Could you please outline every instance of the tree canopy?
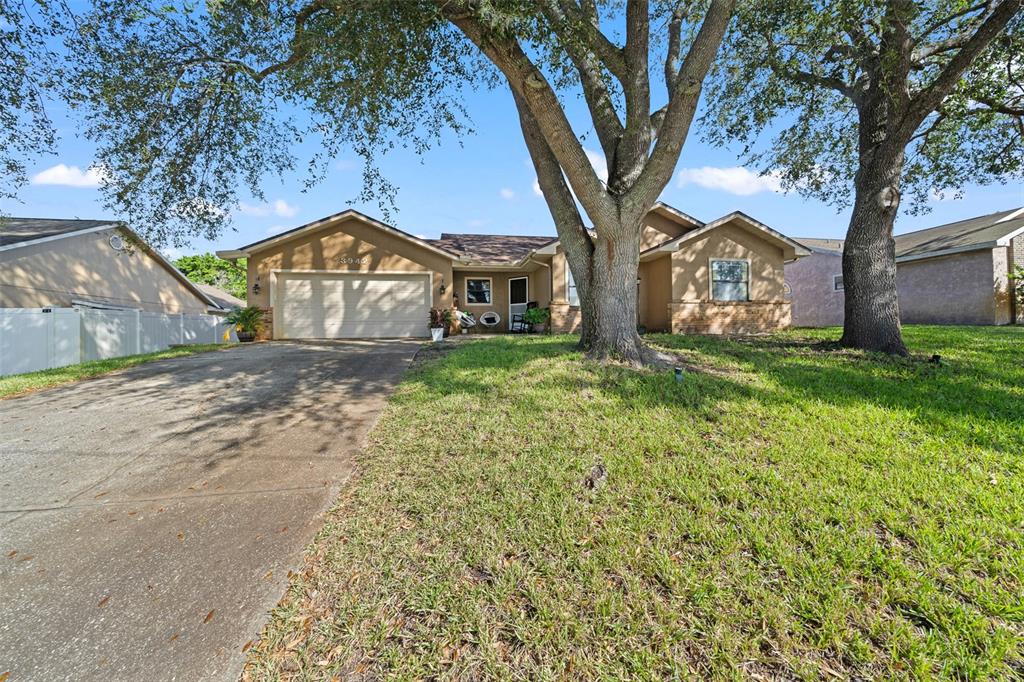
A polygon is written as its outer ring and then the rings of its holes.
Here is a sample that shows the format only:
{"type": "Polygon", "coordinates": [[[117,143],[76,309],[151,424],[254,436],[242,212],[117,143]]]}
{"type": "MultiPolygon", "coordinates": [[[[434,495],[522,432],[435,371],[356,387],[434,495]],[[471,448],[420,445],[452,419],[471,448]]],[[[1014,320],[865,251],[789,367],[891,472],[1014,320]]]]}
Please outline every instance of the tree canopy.
{"type": "Polygon", "coordinates": [[[446,129],[464,131],[468,122],[459,97],[460,88],[480,81],[482,70],[472,63],[471,48],[428,2],[366,2],[354,8],[333,0],[252,2],[245,0],[202,4],[96,0],[69,38],[75,59],[68,67],[66,96],[83,111],[86,135],[97,143],[97,160],[110,178],[106,193],[109,208],[144,233],[152,243],[184,243],[193,237],[213,238],[225,228],[242,191],[263,199],[261,180],[297,168],[296,146],[307,138],[316,141],[319,151],[309,162],[309,185],[321,180],[330,160],[343,149],[352,149],[365,160],[362,200],[378,200],[386,214],[394,189],[375,164],[380,155],[401,144],[423,151],[446,129]]]}
{"type": "Polygon", "coordinates": [[[16,196],[16,191],[26,180],[26,161],[50,150],[55,142],[55,131],[45,109],[47,93],[53,87],[51,66],[53,59],[48,43],[56,35],[59,25],[44,6],[37,6],[33,1],[0,0],[0,199],[16,196]]]}
{"type": "MultiPolygon", "coordinates": [[[[925,210],[929,199],[948,192],[958,196],[964,184],[984,184],[1020,178],[1024,168],[1024,18],[1018,14],[993,41],[974,55],[969,40],[1000,6],[1008,14],[1018,2],[943,0],[921,4],[902,0],[757,0],[742,6],[710,87],[710,99],[721,104],[708,109],[703,120],[706,138],[721,145],[741,141],[746,159],[778,177],[785,188],[841,206],[849,205],[860,160],[860,126],[875,97],[893,98],[892,118],[905,114],[906,158],[900,186],[910,212],[925,210]],[[941,78],[945,72],[953,79],[953,88],[943,96],[941,78]],[[962,60],[970,65],[963,73],[956,70],[962,60]],[[758,137],[767,131],[771,139],[766,144],[758,137]]],[[[890,116],[883,108],[871,115],[890,116]]]]}
{"type": "Polygon", "coordinates": [[[204,253],[195,255],[183,256],[174,261],[174,266],[184,274],[192,282],[214,286],[225,291],[238,298],[246,300],[247,291],[246,268],[246,259],[242,258],[234,262],[224,260],[211,253],[204,253]]]}

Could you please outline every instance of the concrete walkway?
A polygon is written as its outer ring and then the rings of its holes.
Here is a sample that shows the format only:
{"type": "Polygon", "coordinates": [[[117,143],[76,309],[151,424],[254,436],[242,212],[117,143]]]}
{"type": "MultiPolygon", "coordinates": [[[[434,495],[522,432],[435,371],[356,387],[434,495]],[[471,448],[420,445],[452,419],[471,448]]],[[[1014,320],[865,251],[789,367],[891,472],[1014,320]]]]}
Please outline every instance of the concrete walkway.
{"type": "Polygon", "coordinates": [[[285,588],[288,570],[300,567],[302,551],[321,525],[321,515],[352,471],[354,456],[419,345],[408,341],[257,344],[143,365],[125,372],[0,402],[0,674],[10,672],[9,682],[72,680],[237,680],[246,643],[255,638],[285,588]]]}

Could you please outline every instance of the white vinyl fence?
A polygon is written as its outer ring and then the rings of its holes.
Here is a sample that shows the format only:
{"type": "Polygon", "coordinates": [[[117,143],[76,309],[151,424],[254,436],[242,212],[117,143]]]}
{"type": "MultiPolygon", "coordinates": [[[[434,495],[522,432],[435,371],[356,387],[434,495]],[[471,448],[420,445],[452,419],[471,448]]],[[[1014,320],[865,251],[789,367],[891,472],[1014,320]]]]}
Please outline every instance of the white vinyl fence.
{"type": "Polygon", "coordinates": [[[167,314],[133,310],[117,310],[74,308],[0,308],[0,376],[58,367],[89,361],[157,351],[181,344],[223,343],[225,331],[229,331],[229,342],[237,342],[233,328],[223,324],[223,317],[201,314],[167,314]]]}

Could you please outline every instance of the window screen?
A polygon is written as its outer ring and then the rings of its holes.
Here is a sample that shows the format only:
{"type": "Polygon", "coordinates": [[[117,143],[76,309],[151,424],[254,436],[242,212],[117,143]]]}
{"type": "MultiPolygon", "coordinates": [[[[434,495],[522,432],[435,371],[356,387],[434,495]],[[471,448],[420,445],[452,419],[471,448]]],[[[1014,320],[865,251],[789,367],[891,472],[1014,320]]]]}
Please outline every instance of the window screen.
{"type": "Polygon", "coordinates": [[[735,260],[717,260],[711,262],[712,278],[712,296],[714,300],[727,301],[749,301],[749,265],[747,261],[735,260]]]}

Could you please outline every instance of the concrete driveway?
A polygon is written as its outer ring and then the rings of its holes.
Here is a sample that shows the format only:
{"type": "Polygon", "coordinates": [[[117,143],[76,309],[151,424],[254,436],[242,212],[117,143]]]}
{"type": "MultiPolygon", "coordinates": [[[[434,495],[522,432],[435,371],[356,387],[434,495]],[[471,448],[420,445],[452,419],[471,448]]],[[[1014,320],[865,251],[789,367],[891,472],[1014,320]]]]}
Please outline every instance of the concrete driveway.
{"type": "Polygon", "coordinates": [[[143,365],[126,372],[0,402],[0,676],[9,671],[9,680],[237,680],[247,642],[254,639],[286,586],[288,570],[301,566],[301,552],[321,525],[321,516],[353,469],[353,458],[417,348],[416,341],[259,344],[143,365]]]}

